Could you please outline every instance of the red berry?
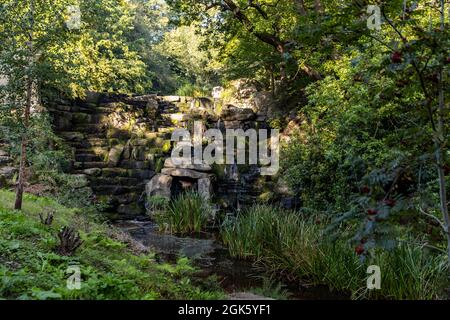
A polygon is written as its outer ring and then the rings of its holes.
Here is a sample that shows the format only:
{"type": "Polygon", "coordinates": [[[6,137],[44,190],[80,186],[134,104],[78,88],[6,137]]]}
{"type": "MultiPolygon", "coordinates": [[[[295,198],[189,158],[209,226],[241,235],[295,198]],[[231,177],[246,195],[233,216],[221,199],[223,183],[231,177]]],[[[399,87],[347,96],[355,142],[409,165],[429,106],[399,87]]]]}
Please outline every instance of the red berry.
{"type": "Polygon", "coordinates": [[[450,64],[450,57],[446,57],[448,58],[444,61],[444,64],[450,64]]]}
{"type": "Polygon", "coordinates": [[[368,215],[370,216],[374,216],[378,214],[378,211],[374,209],[369,209],[368,211],[368,215]]]}
{"type": "Polygon", "coordinates": [[[363,245],[360,245],[355,248],[355,253],[360,256],[361,255],[365,253],[365,249],[363,245]]]}
{"type": "Polygon", "coordinates": [[[392,54],[391,59],[393,63],[402,63],[402,53],[397,51],[392,54]]]}
{"type": "Polygon", "coordinates": [[[361,192],[364,194],[366,194],[370,193],[371,190],[370,189],[368,186],[364,186],[361,188],[361,192]]]}

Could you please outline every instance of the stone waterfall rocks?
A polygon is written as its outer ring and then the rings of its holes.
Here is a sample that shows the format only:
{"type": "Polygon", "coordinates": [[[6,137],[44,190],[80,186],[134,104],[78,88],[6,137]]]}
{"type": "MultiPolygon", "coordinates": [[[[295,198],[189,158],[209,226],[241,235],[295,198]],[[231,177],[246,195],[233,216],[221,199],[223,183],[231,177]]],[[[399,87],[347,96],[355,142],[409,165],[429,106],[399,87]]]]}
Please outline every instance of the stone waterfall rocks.
{"type": "Polygon", "coordinates": [[[154,196],[161,196],[169,199],[177,196],[181,192],[188,190],[193,190],[199,193],[206,199],[211,199],[213,192],[213,175],[211,174],[212,168],[205,163],[201,164],[185,163],[175,165],[171,158],[165,161],[165,168],[148,183],[146,187],[146,192],[147,198],[154,196]]]}
{"type": "Polygon", "coordinates": [[[148,184],[147,184],[145,189],[147,198],[148,199],[151,197],[155,196],[167,198],[171,199],[171,190],[173,178],[171,176],[163,174],[159,174],[154,176],[148,184]]]}
{"type": "MultiPolygon", "coordinates": [[[[254,185],[253,181],[246,182],[244,187],[233,181],[221,178],[222,169],[220,165],[210,166],[206,164],[186,164],[176,165],[168,158],[173,147],[171,136],[176,128],[190,128],[191,122],[195,120],[203,121],[205,129],[217,128],[223,131],[228,128],[239,129],[258,129],[265,128],[265,114],[258,109],[235,102],[215,101],[207,98],[167,97],[160,97],[153,95],[127,97],[118,95],[100,95],[94,101],[59,101],[48,107],[55,124],[62,121],[64,125],[57,126],[56,131],[73,149],[74,156],[73,173],[86,175],[91,187],[98,199],[107,201],[109,212],[118,212],[121,219],[130,215],[138,215],[141,208],[141,214],[145,213],[142,194],[146,191],[147,196],[162,196],[171,199],[186,190],[195,190],[207,198],[212,198],[214,188],[215,197],[219,204],[222,197],[250,198],[248,188],[254,185]],[[223,114],[218,115],[220,108],[223,114]]],[[[252,100],[252,95],[246,93],[245,96],[252,100]]]]}

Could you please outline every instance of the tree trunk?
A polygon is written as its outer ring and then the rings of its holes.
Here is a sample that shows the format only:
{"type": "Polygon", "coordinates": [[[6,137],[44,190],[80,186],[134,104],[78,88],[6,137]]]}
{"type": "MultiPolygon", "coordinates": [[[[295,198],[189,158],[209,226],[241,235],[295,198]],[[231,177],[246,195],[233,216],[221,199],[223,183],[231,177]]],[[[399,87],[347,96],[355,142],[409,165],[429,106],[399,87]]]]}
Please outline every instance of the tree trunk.
{"type": "Polygon", "coordinates": [[[19,176],[16,194],[15,207],[16,210],[21,210],[22,208],[23,193],[24,189],[26,169],[27,156],[28,134],[29,120],[31,107],[32,95],[32,80],[30,75],[27,80],[27,93],[24,120],[24,129],[25,131],[22,136],[21,149],[21,156],[19,172],[19,176]]]}
{"type": "Polygon", "coordinates": [[[19,171],[19,177],[16,191],[15,208],[17,210],[22,210],[24,188],[26,171],[28,136],[28,132],[31,108],[32,104],[33,88],[33,77],[32,73],[33,61],[33,39],[34,17],[34,0],[30,0],[30,27],[29,40],[27,44],[29,52],[29,57],[28,72],[26,84],[26,103],[25,107],[23,124],[24,126],[24,131],[22,135],[21,150],[21,155],[19,171]]]}
{"type": "MultiPolygon", "coordinates": [[[[444,71],[441,65],[439,80],[439,96],[438,119],[438,135],[437,142],[438,146],[436,155],[437,159],[439,181],[440,193],[440,204],[446,228],[446,233],[448,244],[447,252],[448,254],[448,275],[450,280],[450,219],[449,215],[447,193],[445,172],[444,170],[445,158],[446,132],[444,123],[445,119],[445,107],[444,78],[444,71]]],[[[444,0],[440,0],[441,8],[441,31],[445,31],[445,7],[444,0]]]]}

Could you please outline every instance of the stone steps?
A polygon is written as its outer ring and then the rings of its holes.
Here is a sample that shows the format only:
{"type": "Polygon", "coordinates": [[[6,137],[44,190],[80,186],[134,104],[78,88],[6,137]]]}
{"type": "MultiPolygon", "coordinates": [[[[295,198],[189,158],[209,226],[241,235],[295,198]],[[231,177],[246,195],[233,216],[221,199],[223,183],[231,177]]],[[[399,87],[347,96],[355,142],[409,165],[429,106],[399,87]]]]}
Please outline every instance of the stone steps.
{"type": "Polygon", "coordinates": [[[180,124],[180,107],[179,103],[188,103],[185,97],[157,97],[152,95],[144,97],[128,97],[111,95],[84,102],[78,101],[74,103],[60,102],[48,109],[55,119],[54,124],[57,132],[73,150],[74,160],[72,173],[86,176],[95,195],[111,199],[111,208],[122,216],[145,214],[145,209],[140,201],[147,182],[155,176],[155,159],[164,156],[170,146],[170,140],[173,132],[180,124]],[[136,119],[139,129],[135,132],[141,134],[141,129],[145,130],[144,136],[141,137],[122,129],[123,123],[115,128],[107,126],[109,116],[119,108],[123,111],[123,119],[136,119]]]}
{"type": "Polygon", "coordinates": [[[109,178],[100,176],[101,177],[93,177],[89,179],[93,187],[98,186],[106,186],[113,185],[129,187],[130,186],[136,186],[140,184],[144,183],[145,180],[137,179],[138,178],[122,177],[113,177],[109,178]]]}
{"type": "Polygon", "coordinates": [[[88,175],[91,179],[100,178],[129,178],[136,179],[140,181],[145,180],[149,180],[155,175],[155,171],[150,170],[128,169],[120,168],[88,168],[90,169],[76,170],[73,172],[76,174],[81,174],[88,175]]]}
{"type": "Polygon", "coordinates": [[[148,170],[139,169],[135,169],[115,168],[106,168],[102,170],[101,176],[104,177],[110,178],[117,177],[126,177],[140,179],[152,179],[150,178],[154,176],[154,171],[147,169],[148,170]]]}
{"type": "Polygon", "coordinates": [[[81,153],[81,154],[76,153],[75,156],[75,161],[83,163],[102,162],[103,160],[102,156],[97,155],[93,153],[89,154],[85,153],[81,153]]]}
{"type": "Polygon", "coordinates": [[[89,137],[90,136],[94,134],[95,134],[96,137],[99,134],[106,134],[106,129],[103,125],[97,124],[85,124],[81,125],[73,126],[72,129],[77,132],[82,132],[89,137]]]}
{"type": "Polygon", "coordinates": [[[119,166],[120,168],[129,169],[148,170],[152,169],[153,167],[153,163],[150,161],[136,161],[128,160],[124,160],[120,162],[119,166]]]}
{"type": "Polygon", "coordinates": [[[57,131],[58,135],[64,139],[68,142],[81,142],[85,140],[86,139],[85,135],[79,132],[71,131],[57,131]]]}
{"type": "Polygon", "coordinates": [[[109,140],[105,138],[104,139],[100,138],[87,138],[82,141],[73,141],[68,143],[70,146],[79,149],[85,150],[91,148],[99,147],[104,148],[107,150],[109,149],[109,140]]]}
{"type": "Polygon", "coordinates": [[[104,162],[75,162],[74,165],[75,170],[79,170],[92,169],[99,168],[101,169],[110,167],[109,166],[109,164],[104,162]]]}
{"type": "Polygon", "coordinates": [[[82,147],[78,147],[80,148],[76,148],[75,153],[76,155],[80,155],[85,154],[101,156],[106,155],[109,153],[109,147],[95,147],[83,149],[82,147]]]}
{"type": "Polygon", "coordinates": [[[133,193],[141,194],[143,190],[143,186],[126,186],[108,185],[104,185],[102,186],[92,186],[92,188],[95,194],[101,196],[115,196],[133,193]]]}

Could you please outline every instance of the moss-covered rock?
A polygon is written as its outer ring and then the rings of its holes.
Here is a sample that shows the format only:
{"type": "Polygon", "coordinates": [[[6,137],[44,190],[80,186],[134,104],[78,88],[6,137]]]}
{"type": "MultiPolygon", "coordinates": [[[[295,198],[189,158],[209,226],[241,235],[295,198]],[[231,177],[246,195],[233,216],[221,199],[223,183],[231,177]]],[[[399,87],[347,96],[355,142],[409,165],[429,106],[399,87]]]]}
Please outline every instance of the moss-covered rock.
{"type": "Polygon", "coordinates": [[[122,155],[124,151],[125,147],[123,144],[119,144],[111,148],[111,149],[108,156],[108,165],[111,167],[116,167],[119,163],[121,159],[122,155]]]}

